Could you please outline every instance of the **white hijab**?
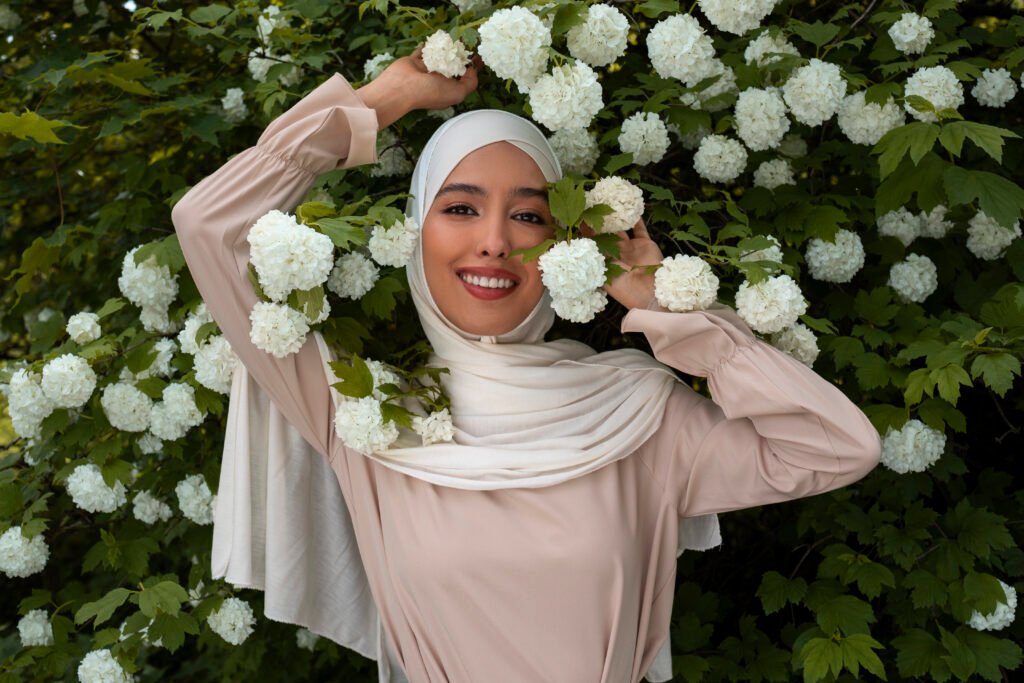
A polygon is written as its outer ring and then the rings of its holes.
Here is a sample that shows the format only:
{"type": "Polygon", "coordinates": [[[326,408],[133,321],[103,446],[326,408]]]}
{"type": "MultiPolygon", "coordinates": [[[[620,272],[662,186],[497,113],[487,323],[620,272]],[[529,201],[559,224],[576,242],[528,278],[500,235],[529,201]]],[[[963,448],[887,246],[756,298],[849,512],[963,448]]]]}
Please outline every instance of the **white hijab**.
{"type": "MultiPolygon", "coordinates": [[[[422,447],[405,438],[396,447],[368,455],[382,465],[436,485],[478,490],[546,487],[584,475],[631,454],[659,429],[667,399],[677,379],[670,369],[638,350],[598,352],[574,340],[542,341],[555,319],[546,293],[518,328],[497,337],[474,336],[455,327],[441,314],[426,284],[420,245],[406,271],[420,322],[434,350],[430,363],[450,369],[442,383],[452,402],[455,442],[422,447]]],[[[213,576],[237,585],[265,589],[265,614],[272,619],[299,624],[378,661],[381,683],[396,683],[405,679],[386,643],[357,548],[348,511],[329,466],[284,419],[240,364],[233,379],[224,456],[214,520],[213,576]],[[303,566],[296,568],[291,558],[303,557],[303,566]]],[[[542,133],[527,119],[500,110],[476,110],[453,117],[440,126],[428,142],[414,169],[406,213],[420,225],[443,182],[464,156],[492,142],[507,141],[531,156],[549,182],[561,178],[560,165],[542,133]]],[[[704,550],[721,543],[716,515],[680,519],[677,555],[686,549],[704,550]]],[[[668,638],[645,676],[651,682],[671,679],[671,652],[668,638]]],[[[337,381],[327,364],[333,357],[320,334],[315,334],[329,382],[337,381]]]]}

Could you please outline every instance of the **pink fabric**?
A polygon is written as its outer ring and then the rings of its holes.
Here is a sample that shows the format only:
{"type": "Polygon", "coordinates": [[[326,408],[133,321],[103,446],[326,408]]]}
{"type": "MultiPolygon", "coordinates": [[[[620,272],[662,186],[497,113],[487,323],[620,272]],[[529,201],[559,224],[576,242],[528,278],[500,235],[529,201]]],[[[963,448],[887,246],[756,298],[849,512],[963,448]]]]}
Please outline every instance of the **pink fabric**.
{"type": "Polygon", "coordinates": [[[547,488],[474,491],[440,487],[397,473],[345,448],[334,434],[332,401],[313,338],[295,356],[276,360],[250,343],[248,314],[256,299],[246,275],[249,226],[269,209],[292,210],[321,172],[375,161],[376,118],[341,76],[336,74],[268,126],[254,147],[244,150],[185,194],[171,213],[190,271],[214,318],[252,376],[301,435],[329,461],[348,508],[375,603],[390,646],[411,683],[493,681],[640,682],[668,635],[674,592],[679,517],[722,512],[813,495],[855,482],[878,464],[881,438],[861,410],[834,386],[792,357],[757,339],[727,306],[691,313],[633,310],[623,320],[623,331],[645,333],[658,359],[689,374],[708,377],[714,403],[680,382],[669,399],[661,430],[634,453],[588,475],[547,488]]]}

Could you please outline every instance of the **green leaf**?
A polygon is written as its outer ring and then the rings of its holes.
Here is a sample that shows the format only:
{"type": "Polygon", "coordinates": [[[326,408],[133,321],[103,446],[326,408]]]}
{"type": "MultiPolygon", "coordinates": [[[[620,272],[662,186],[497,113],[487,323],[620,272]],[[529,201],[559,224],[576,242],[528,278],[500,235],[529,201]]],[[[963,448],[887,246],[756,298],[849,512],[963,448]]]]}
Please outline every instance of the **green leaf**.
{"type": "Polygon", "coordinates": [[[775,571],[769,571],[764,574],[756,594],[761,600],[766,614],[772,614],[788,604],[798,604],[807,593],[807,584],[803,578],[788,579],[775,571]]]}
{"type": "Polygon", "coordinates": [[[393,422],[400,426],[411,430],[413,415],[410,411],[399,405],[391,403],[382,403],[380,407],[382,418],[385,422],[393,422]]]}
{"type": "Polygon", "coordinates": [[[941,660],[945,661],[953,675],[962,680],[968,680],[976,671],[977,660],[971,649],[955,636],[944,629],[940,625],[941,643],[949,654],[941,656],[941,660]]]}
{"type": "Polygon", "coordinates": [[[379,279],[368,293],[364,295],[360,301],[361,308],[368,315],[386,320],[390,318],[396,304],[396,295],[406,290],[406,286],[397,278],[393,276],[387,276],[379,279]]]}
{"type": "Polygon", "coordinates": [[[20,140],[31,139],[36,142],[46,144],[67,144],[53,132],[65,127],[82,128],[60,120],[48,120],[31,111],[27,111],[23,114],[16,114],[8,112],[0,112],[0,133],[6,133],[20,140]]]}
{"type": "Polygon", "coordinates": [[[789,22],[789,28],[806,41],[820,48],[832,40],[839,32],[840,28],[838,25],[830,23],[824,23],[819,20],[811,24],[804,22],[794,20],[789,22]]]}
{"type": "Polygon", "coordinates": [[[212,4],[205,7],[198,8],[189,14],[189,18],[198,23],[207,23],[212,24],[216,22],[232,11],[229,7],[217,4],[212,4]]]}
{"type": "Polygon", "coordinates": [[[676,0],[648,0],[635,8],[641,13],[648,18],[655,19],[661,15],[667,13],[678,13],[680,10],[680,3],[676,0]]]}
{"type": "Polygon", "coordinates": [[[814,683],[823,679],[830,673],[834,676],[838,676],[843,667],[843,654],[840,645],[830,638],[811,638],[801,649],[798,656],[804,667],[804,683],[814,683]]]}
{"type": "Polygon", "coordinates": [[[107,300],[96,313],[99,319],[102,319],[122,309],[127,303],[123,298],[115,297],[107,300]]]}
{"type": "Polygon", "coordinates": [[[579,184],[570,176],[566,176],[554,183],[549,185],[548,194],[549,206],[553,217],[567,228],[575,227],[586,206],[585,193],[583,186],[579,184]]]}
{"type": "Polygon", "coordinates": [[[884,666],[874,650],[883,648],[881,644],[866,634],[853,634],[843,639],[839,644],[842,651],[844,665],[855,677],[859,675],[859,667],[861,666],[882,680],[886,680],[884,666]]]}
{"type": "Polygon", "coordinates": [[[576,3],[570,3],[560,6],[555,14],[551,28],[551,34],[556,37],[564,34],[573,27],[581,24],[586,20],[587,14],[587,9],[585,5],[576,3]]]}
{"type": "Polygon", "coordinates": [[[913,122],[892,130],[885,134],[873,148],[872,153],[879,154],[880,176],[883,180],[896,170],[901,160],[909,153],[913,163],[917,164],[933,148],[935,141],[939,138],[940,129],[938,125],[925,122],[913,122]]]}
{"type": "Polygon", "coordinates": [[[373,377],[366,362],[357,355],[353,354],[351,364],[341,361],[332,361],[330,366],[339,380],[339,382],[331,385],[342,394],[354,398],[363,398],[371,395],[374,389],[374,382],[373,377]]]}
{"type": "Polygon", "coordinates": [[[321,231],[331,239],[336,248],[350,251],[353,247],[366,245],[368,241],[365,229],[343,217],[332,217],[330,218],[320,218],[315,224],[321,231]]]}
{"type": "Polygon", "coordinates": [[[178,614],[181,604],[189,599],[187,591],[175,581],[162,581],[150,587],[144,587],[139,596],[139,608],[148,618],[154,618],[161,612],[172,616],[178,614]]]}
{"type": "Polygon", "coordinates": [[[1015,377],[1021,375],[1021,362],[1014,356],[1006,352],[979,354],[972,363],[970,373],[971,377],[975,379],[982,377],[985,384],[996,392],[1001,398],[1011,388],[1015,377]]]}
{"type": "Polygon", "coordinates": [[[136,347],[129,352],[126,357],[126,364],[129,370],[133,373],[139,373],[149,368],[159,353],[155,349],[155,339],[151,339],[136,347]]]}
{"type": "Polygon", "coordinates": [[[1000,669],[1013,670],[1020,666],[1022,659],[1022,652],[1020,647],[1010,639],[1002,639],[964,627],[959,627],[956,632],[957,638],[972,650],[976,658],[977,673],[987,680],[997,683],[1012,677],[1005,677],[1000,669]]]}
{"type": "Polygon", "coordinates": [[[94,627],[98,626],[108,620],[116,609],[122,605],[133,592],[124,588],[115,588],[98,600],[84,604],[75,614],[75,624],[81,624],[94,617],[94,627]]]}
{"type": "Polygon", "coordinates": [[[161,645],[173,653],[183,645],[185,640],[185,634],[198,635],[199,631],[198,621],[192,615],[179,613],[175,615],[161,613],[156,616],[148,627],[147,638],[150,642],[160,639],[161,645]]]}
{"type": "Polygon", "coordinates": [[[804,601],[815,614],[817,623],[823,632],[831,634],[840,628],[845,634],[862,633],[867,633],[869,629],[868,624],[875,621],[874,613],[870,604],[851,595],[840,595],[831,597],[820,598],[815,596],[804,601]]]}
{"type": "MultiPolygon", "coordinates": [[[[936,638],[923,629],[911,628],[892,640],[892,644],[897,650],[896,661],[900,676],[918,678],[930,673],[937,680],[945,680],[941,677],[935,675],[934,662],[941,662],[940,657],[946,654],[945,650],[936,638]]],[[[946,668],[944,662],[941,668],[946,668]]]]}
{"type": "Polygon", "coordinates": [[[249,281],[253,287],[256,294],[261,301],[269,301],[269,297],[265,293],[260,283],[258,274],[252,262],[249,260],[247,272],[249,281]]]}
{"type": "Polygon", "coordinates": [[[942,135],[946,136],[948,130],[948,135],[955,144],[956,150],[951,150],[955,155],[959,155],[961,146],[964,138],[968,138],[982,149],[998,163],[1002,163],[1002,152],[1004,139],[1021,137],[1010,130],[980,123],[965,121],[956,121],[943,125],[942,135]]]}
{"type": "Polygon", "coordinates": [[[934,574],[922,569],[917,569],[904,576],[903,585],[911,589],[911,599],[915,609],[923,609],[935,606],[942,606],[946,602],[948,595],[945,583],[938,579],[934,574]]]}
{"type": "Polygon", "coordinates": [[[961,385],[971,387],[972,383],[970,377],[962,367],[952,364],[929,371],[929,378],[937,385],[940,397],[955,406],[959,398],[961,385]]]}
{"type": "Polygon", "coordinates": [[[24,503],[22,493],[20,487],[13,483],[5,483],[0,486],[0,518],[11,518],[21,512],[24,503]]]}
{"type": "Polygon", "coordinates": [[[531,248],[514,250],[510,252],[510,256],[514,256],[521,255],[525,264],[538,258],[556,243],[554,239],[548,239],[531,248]]]}
{"type": "Polygon", "coordinates": [[[1010,228],[1019,217],[1024,207],[1024,189],[1008,179],[990,172],[970,170],[954,166],[947,169],[944,174],[945,185],[951,206],[970,204],[977,200],[981,210],[1004,226],[1010,228]]]}
{"type": "Polygon", "coordinates": [[[316,320],[323,312],[325,304],[327,305],[326,297],[322,284],[308,290],[293,290],[288,297],[288,302],[291,306],[305,315],[308,320],[316,320]]]}

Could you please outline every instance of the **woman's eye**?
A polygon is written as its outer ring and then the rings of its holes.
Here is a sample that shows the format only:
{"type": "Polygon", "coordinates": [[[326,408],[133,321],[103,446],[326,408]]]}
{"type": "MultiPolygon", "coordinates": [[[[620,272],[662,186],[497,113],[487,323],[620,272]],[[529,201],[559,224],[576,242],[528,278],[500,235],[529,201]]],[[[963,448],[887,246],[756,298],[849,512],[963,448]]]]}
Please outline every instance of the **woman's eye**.
{"type": "Polygon", "coordinates": [[[444,209],[443,213],[450,213],[460,215],[467,215],[467,212],[472,211],[471,207],[464,205],[460,205],[456,204],[458,205],[453,205],[444,209]]]}
{"type": "Polygon", "coordinates": [[[543,216],[536,213],[530,212],[522,213],[517,216],[523,216],[529,218],[528,222],[535,223],[539,225],[546,225],[546,221],[543,216]]]}

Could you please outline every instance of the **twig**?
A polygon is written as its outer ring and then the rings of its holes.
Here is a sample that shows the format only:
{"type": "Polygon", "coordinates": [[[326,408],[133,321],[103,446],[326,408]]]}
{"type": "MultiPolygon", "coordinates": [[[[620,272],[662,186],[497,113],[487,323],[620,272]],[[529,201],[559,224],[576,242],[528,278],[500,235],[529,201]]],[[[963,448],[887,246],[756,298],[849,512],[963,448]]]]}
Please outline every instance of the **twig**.
{"type": "Polygon", "coordinates": [[[862,14],[850,25],[850,29],[852,29],[869,14],[874,7],[877,3],[877,0],[872,0],[862,14]]]}

